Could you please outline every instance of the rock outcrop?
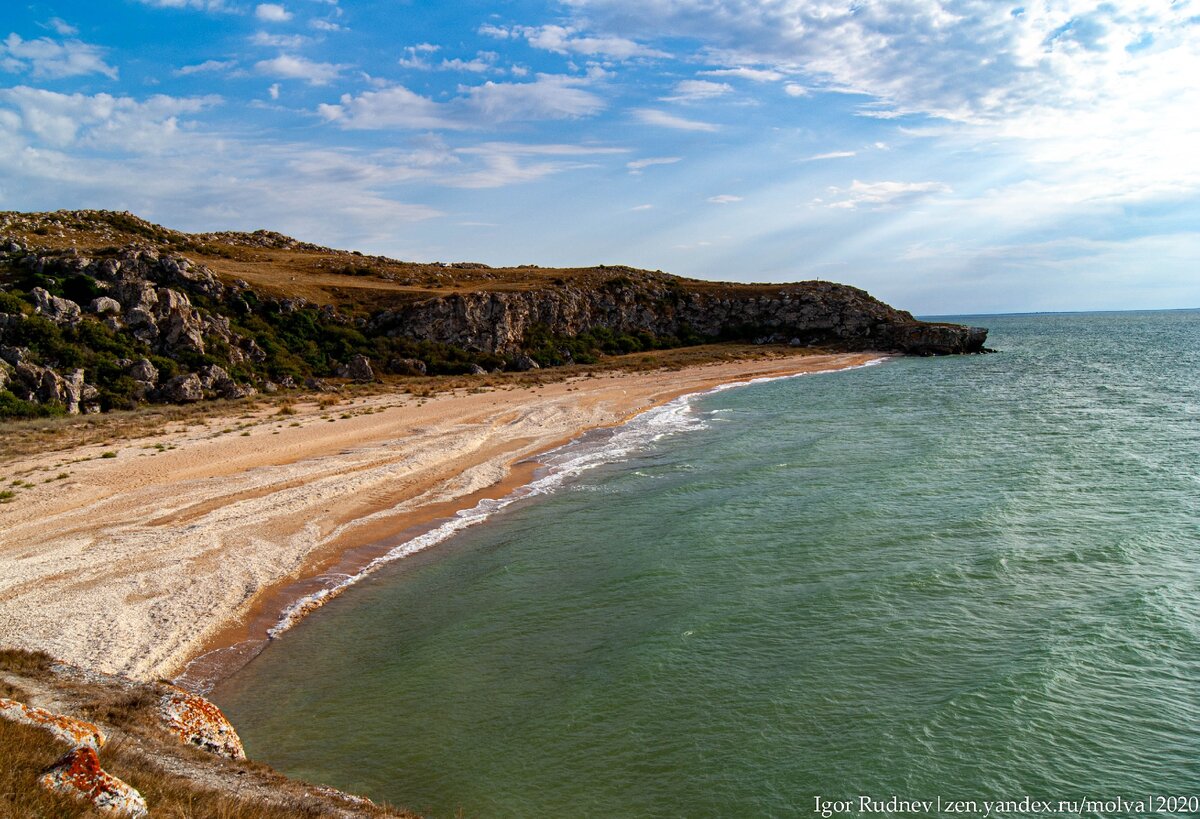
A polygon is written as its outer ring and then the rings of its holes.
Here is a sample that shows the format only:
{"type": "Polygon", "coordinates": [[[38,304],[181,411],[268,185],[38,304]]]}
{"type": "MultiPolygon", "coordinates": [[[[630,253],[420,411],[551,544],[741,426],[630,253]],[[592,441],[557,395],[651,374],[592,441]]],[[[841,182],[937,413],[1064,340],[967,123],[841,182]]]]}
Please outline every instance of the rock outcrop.
{"type": "Polygon", "coordinates": [[[98,811],[104,814],[136,818],[149,816],[146,801],[138,791],[120,779],[109,774],[101,768],[96,749],[92,746],[82,745],[65,754],[39,781],[47,789],[68,795],[89,803],[98,811]]]}
{"type": "Polygon", "coordinates": [[[98,751],[108,741],[105,733],[96,725],[73,717],[54,713],[42,708],[0,698],[0,717],[46,730],[56,739],[73,747],[37,781],[46,789],[64,794],[88,803],[100,813],[124,817],[144,817],[148,815],[147,803],[138,791],[120,779],[109,774],[101,768],[98,751]]]}
{"type": "Polygon", "coordinates": [[[217,706],[205,698],[173,686],[171,691],[163,696],[160,703],[161,715],[169,731],[183,742],[224,757],[237,760],[245,759],[245,753],[240,739],[234,728],[217,706]]]}
{"type": "Polygon", "coordinates": [[[131,407],[140,401],[183,403],[215,398],[236,399],[297,383],[322,384],[331,376],[368,384],[381,372],[393,375],[453,374],[517,370],[588,360],[603,352],[626,352],[715,341],[732,341],[893,351],[920,356],[982,352],[987,330],[921,322],[853,287],[820,281],[768,286],[705,282],[624,267],[584,268],[551,276],[532,268],[493,269],[477,263],[416,265],[309,245],[271,232],[188,236],[121,214],[80,212],[66,215],[0,216],[0,226],[38,222],[32,237],[0,236],[0,358],[8,365],[0,369],[0,406],[10,412],[39,413],[12,400],[72,413],[131,407]],[[374,275],[383,267],[401,267],[376,278],[404,283],[403,289],[371,288],[367,307],[335,288],[328,293],[335,303],[317,303],[292,293],[267,295],[240,278],[224,278],[177,251],[208,241],[224,244],[215,258],[228,258],[230,248],[326,254],[315,266],[349,276],[374,275]],[[30,247],[38,235],[58,235],[67,224],[86,225],[107,237],[115,225],[161,243],[96,248],[97,259],[75,250],[30,247]],[[413,288],[419,274],[428,289],[413,288]]]}
{"type": "Polygon", "coordinates": [[[660,337],[694,335],[709,339],[756,340],[763,343],[830,344],[863,349],[880,349],[920,355],[935,355],[982,351],[987,330],[953,325],[932,325],[916,321],[909,313],[894,309],[857,288],[826,282],[806,282],[781,286],[769,295],[684,288],[672,277],[643,273],[636,279],[629,275],[614,276],[605,286],[587,289],[571,286],[526,291],[461,293],[427,300],[376,315],[370,324],[373,330],[454,345],[467,349],[519,356],[532,329],[541,328],[554,336],[571,337],[601,328],[622,332],[644,331],[660,337]]]}
{"type": "Polygon", "coordinates": [[[94,724],[68,716],[53,713],[42,708],[25,704],[0,697],[0,717],[45,729],[58,739],[74,747],[87,745],[97,750],[101,748],[108,739],[102,730],[94,724]]]}

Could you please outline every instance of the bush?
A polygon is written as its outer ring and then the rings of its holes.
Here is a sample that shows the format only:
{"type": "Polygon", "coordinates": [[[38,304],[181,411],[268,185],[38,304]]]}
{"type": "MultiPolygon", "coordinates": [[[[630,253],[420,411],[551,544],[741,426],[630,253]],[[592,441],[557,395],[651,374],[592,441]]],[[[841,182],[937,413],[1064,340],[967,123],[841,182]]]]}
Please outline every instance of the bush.
{"type": "Polygon", "coordinates": [[[29,309],[29,304],[12,292],[0,291],[0,313],[19,314],[26,313],[29,309]]]}
{"type": "Polygon", "coordinates": [[[61,403],[53,402],[42,404],[38,404],[20,399],[7,390],[0,390],[0,419],[31,418],[40,418],[61,416],[65,414],[65,408],[61,403]]]}

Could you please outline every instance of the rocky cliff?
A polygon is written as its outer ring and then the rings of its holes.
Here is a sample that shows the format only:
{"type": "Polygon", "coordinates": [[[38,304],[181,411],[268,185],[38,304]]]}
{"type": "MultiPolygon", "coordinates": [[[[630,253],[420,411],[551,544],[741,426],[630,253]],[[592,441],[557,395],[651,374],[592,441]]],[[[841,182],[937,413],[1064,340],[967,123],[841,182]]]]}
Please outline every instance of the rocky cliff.
{"type": "Polygon", "coordinates": [[[573,338],[601,329],[621,334],[646,333],[659,338],[755,341],[759,343],[788,343],[798,346],[834,345],[852,349],[874,349],[922,355],[981,352],[987,334],[985,329],[915,321],[911,314],[890,307],[855,287],[820,281],[784,285],[755,295],[689,289],[671,277],[624,269],[597,287],[562,286],[522,292],[469,292],[431,299],[376,314],[369,325],[376,331],[447,343],[471,350],[508,354],[524,353],[535,329],[556,337],[573,338]]]}
{"type": "Polygon", "coordinates": [[[720,341],[746,341],[934,355],[982,352],[986,329],[921,322],[854,287],[819,281],[782,285],[751,285],[698,281],[620,266],[557,270],[532,267],[495,269],[479,263],[417,264],[332,250],[267,232],[183,235],[121,213],[82,211],[51,214],[1,214],[0,259],[0,417],[129,408],[140,402],[187,402],[213,398],[237,398],[337,377],[366,382],[385,374],[469,373],[597,361],[597,356],[720,341]]]}

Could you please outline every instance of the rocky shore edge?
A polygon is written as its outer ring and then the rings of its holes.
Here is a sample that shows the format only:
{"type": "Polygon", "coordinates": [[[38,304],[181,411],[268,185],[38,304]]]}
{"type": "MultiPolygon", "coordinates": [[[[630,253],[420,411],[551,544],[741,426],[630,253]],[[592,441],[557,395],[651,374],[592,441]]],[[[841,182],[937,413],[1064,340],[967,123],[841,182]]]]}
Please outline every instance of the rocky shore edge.
{"type": "Polygon", "coordinates": [[[97,814],[138,818],[163,814],[244,817],[326,816],[333,817],[412,817],[416,815],[379,805],[366,798],[292,780],[247,759],[237,732],[217,706],[203,697],[163,681],[146,683],[59,663],[44,653],[0,648],[0,761],[0,813],[17,816],[97,814]]]}

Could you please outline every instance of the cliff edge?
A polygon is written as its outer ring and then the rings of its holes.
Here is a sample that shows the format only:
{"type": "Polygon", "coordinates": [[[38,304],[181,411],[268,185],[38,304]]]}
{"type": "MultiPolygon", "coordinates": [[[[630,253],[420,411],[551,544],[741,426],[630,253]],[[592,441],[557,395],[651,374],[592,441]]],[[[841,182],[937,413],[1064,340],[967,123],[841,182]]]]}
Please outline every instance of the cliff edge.
{"type": "Polygon", "coordinates": [[[481,263],[417,263],[322,247],[271,232],[186,234],[149,223],[130,214],[104,211],[61,211],[53,213],[0,212],[0,418],[129,409],[141,403],[186,403],[212,398],[237,398],[284,389],[320,389],[326,377],[368,382],[387,375],[470,374],[595,362],[602,356],[726,341],[929,355],[982,352],[986,329],[921,322],[854,287],[819,280],[780,285],[711,282],[620,266],[563,269],[528,266],[496,269],[481,263]]]}

